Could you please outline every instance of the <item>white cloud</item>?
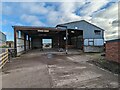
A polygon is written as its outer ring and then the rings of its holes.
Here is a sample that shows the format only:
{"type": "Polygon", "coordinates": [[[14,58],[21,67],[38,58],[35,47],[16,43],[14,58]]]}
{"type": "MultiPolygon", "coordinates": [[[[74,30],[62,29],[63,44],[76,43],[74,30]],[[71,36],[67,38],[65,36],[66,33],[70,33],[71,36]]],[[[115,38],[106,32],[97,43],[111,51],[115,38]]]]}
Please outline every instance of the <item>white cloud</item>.
{"type": "Polygon", "coordinates": [[[118,27],[119,24],[120,26],[120,18],[118,21],[117,19],[113,21],[112,24],[113,27],[118,27]]]}
{"type": "Polygon", "coordinates": [[[116,19],[117,18],[118,20],[118,3],[116,3],[114,4],[108,8],[102,10],[97,13],[96,12],[96,17],[100,17],[108,19],[116,19]]]}
{"type": "MultiPolygon", "coordinates": [[[[99,26],[104,29],[105,29],[105,35],[106,39],[116,38],[118,33],[118,29],[117,24],[115,27],[115,23],[113,26],[113,21],[118,20],[118,4],[116,3],[110,4],[112,5],[108,7],[110,8],[105,8],[101,10],[101,8],[113,0],[82,0],[78,2],[64,2],[54,3],[54,2],[49,6],[47,6],[45,2],[39,2],[41,3],[35,2],[27,2],[20,3],[19,7],[21,12],[18,16],[20,16],[20,19],[27,23],[31,25],[45,26],[45,23],[48,26],[54,26],[61,23],[69,22],[74,21],[81,20],[83,19],[95,24],[98,26],[99,26]],[[43,16],[44,18],[43,22],[44,21],[45,21],[44,24],[41,20],[43,16]]],[[[3,12],[7,14],[13,13],[14,9],[9,6],[6,6],[3,12]],[[6,12],[7,11],[9,12],[6,12]]],[[[15,23],[19,25],[19,22],[15,23]]],[[[76,1],[78,0],[73,0],[76,1]]],[[[15,11],[14,13],[16,13],[15,11]]]]}
{"type": "Polygon", "coordinates": [[[43,3],[38,3],[34,2],[30,3],[32,2],[28,2],[24,3],[21,3],[21,8],[25,11],[27,11],[27,13],[34,14],[47,14],[48,10],[44,7],[45,5],[45,3],[41,2],[43,3]]]}
{"type": "Polygon", "coordinates": [[[49,13],[48,11],[47,19],[48,23],[54,25],[54,26],[58,24],[72,21],[81,20],[81,16],[77,15],[76,12],[77,8],[78,8],[82,7],[85,3],[85,0],[80,0],[82,1],[78,3],[76,2],[61,2],[58,8],[58,11],[55,11],[53,8],[49,13]]]}
{"type": "Polygon", "coordinates": [[[109,1],[110,0],[101,0],[103,1],[99,0],[88,0],[88,3],[84,5],[84,8],[79,12],[82,14],[86,16],[91,15],[96,11],[97,11],[102,7],[106,5],[109,1]]]}
{"type": "Polygon", "coordinates": [[[24,15],[21,16],[21,20],[23,20],[23,21],[35,26],[44,26],[45,24],[41,22],[37,16],[24,14],[24,15]]]}
{"type": "Polygon", "coordinates": [[[81,2],[81,0],[0,0],[3,2],[73,2],[78,1],[76,2],[81,2]]]}
{"type": "Polygon", "coordinates": [[[60,6],[60,11],[64,13],[69,13],[67,14],[72,13],[76,10],[74,9],[76,9],[75,4],[74,2],[62,2],[60,6]]]}
{"type": "Polygon", "coordinates": [[[5,19],[2,21],[2,26],[8,25],[11,26],[18,25],[22,26],[23,24],[19,22],[12,21],[5,19]]]}
{"type": "Polygon", "coordinates": [[[14,25],[19,26],[25,26],[23,24],[19,23],[14,23],[14,25]]]}
{"type": "Polygon", "coordinates": [[[107,40],[114,39],[118,38],[118,26],[116,25],[117,26],[113,26],[113,22],[117,20],[118,20],[118,3],[115,3],[108,8],[100,11],[96,13],[92,19],[91,20],[92,22],[101,27],[105,30],[105,39],[107,40]]]}

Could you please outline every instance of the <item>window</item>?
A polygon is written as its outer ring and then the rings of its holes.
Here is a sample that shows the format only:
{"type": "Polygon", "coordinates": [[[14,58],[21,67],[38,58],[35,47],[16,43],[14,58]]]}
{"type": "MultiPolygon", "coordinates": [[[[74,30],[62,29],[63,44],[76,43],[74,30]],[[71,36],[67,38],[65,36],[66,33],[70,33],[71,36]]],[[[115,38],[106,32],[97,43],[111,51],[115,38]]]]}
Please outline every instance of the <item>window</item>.
{"type": "Polygon", "coordinates": [[[30,39],[29,38],[28,34],[26,37],[26,40],[30,39]]]}
{"type": "Polygon", "coordinates": [[[87,46],[103,46],[104,44],[104,39],[84,39],[84,45],[87,46]]]}
{"type": "Polygon", "coordinates": [[[84,45],[88,46],[88,39],[85,39],[84,41],[84,45]]]}
{"type": "Polygon", "coordinates": [[[94,30],[94,32],[96,35],[100,35],[101,31],[99,30],[94,30]]]}
{"type": "Polygon", "coordinates": [[[73,31],[71,31],[71,33],[76,33],[73,31]]]}
{"type": "Polygon", "coordinates": [[[64,40],[66,40],[66,37],[64,37],[64,40]]]}
{"type": "Polygon", "coordinates": [[[85,39],[84,41],[84,45],[89,46],[93,46],[94,44],[94,39],[85,39]]]}
{"type": "Polygon", "coordinates": [[[75,29],[78,29],[78,27],[75,27],[75,29]]]}
{"type": "Polygon", "coordinates": [[[18,31],[18,38],[21,38],[21,31],[18,31]]]}
{"type": "Polygon", "coordinates": [[[94,44],[94,39],[88,39],[88,44],[89,46],[93,46],[94,44]]]}
{"type": "Polygon", "coordinates": [[[42,39],[42,47],[45,48],[52,48],[52,39],[42,39]]]}
{"type": "Polygon", "coordinates": [[[102,39],[95,39],[94,41],[94,45],[97,46],[103,46],[104,44],[104,40],[102,39]]]}
{"type": "Polygon", "coordinates": [[[89,41],[88,44],[89,46],[93,46],[93,41],[89,41]]]}
{"type": "Polygon", "coordinates": [[[31,38],[30,36],[30,40],[31,42],[31,38]]]}

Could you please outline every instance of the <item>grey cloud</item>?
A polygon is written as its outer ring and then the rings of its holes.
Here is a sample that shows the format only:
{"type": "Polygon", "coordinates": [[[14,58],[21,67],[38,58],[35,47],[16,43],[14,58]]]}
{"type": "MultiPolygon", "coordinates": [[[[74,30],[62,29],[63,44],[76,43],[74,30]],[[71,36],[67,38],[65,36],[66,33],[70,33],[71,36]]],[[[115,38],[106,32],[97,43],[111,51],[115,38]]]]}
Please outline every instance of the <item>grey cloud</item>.
{"type": "Polygon", "coordinates": [[[112,26],[117,27],[118,27],[119,24],[120,26],[120,20],[115,20],[112,22],[112,26]]]}

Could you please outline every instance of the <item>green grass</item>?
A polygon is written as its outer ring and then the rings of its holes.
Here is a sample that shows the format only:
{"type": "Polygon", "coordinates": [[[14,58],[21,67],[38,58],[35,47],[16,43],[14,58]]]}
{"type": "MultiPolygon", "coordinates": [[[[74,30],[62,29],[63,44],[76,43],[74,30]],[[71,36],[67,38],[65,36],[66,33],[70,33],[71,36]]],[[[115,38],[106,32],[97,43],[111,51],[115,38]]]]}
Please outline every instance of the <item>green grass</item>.
{"type": "Polygon", "coordinates": [[[5,46],[0,46],[0,48],[10,48],[8,46],[4,45],[5,46]]]}

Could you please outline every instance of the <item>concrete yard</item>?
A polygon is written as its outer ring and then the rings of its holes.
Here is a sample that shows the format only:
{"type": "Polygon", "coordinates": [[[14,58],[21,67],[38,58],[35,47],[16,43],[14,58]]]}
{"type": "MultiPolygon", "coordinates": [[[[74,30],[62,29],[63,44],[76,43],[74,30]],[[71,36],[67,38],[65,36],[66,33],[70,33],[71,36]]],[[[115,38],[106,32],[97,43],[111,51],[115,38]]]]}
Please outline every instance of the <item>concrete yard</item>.
{"type": "Polygon", "coordinates": [[[107,71],[103,70],[96,66],[88,63],[87,61],[92,60],[94,55],[92,54],[71,55],[59,55],[47,53],[41,53],[33,51],[31,51],[23,55],[12,60],[11,61],[11,62],[6,64],[2,71],[2,84],[3,88],[118,88],[118,76],[111,73],[107,71]]]}

